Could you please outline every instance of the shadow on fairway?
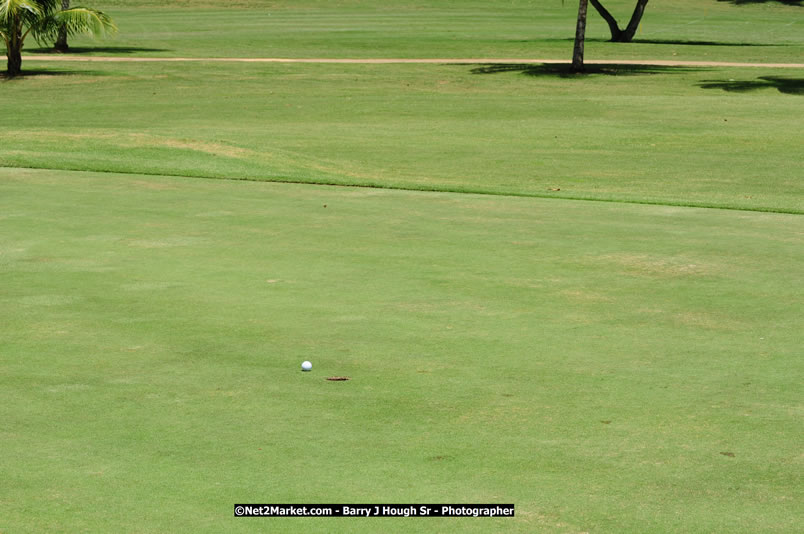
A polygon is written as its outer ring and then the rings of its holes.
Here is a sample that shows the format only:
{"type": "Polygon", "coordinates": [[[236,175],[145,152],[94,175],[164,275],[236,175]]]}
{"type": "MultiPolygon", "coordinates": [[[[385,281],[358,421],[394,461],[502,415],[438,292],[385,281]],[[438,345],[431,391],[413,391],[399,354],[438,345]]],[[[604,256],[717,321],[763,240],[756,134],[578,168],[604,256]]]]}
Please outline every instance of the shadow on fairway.
{"type": "MultiPolygon", "coordinates": [[[[768,47],[797,46],[792,44],[772,43],[753,43],[731,42],[708,41],[692,40],[666,39],[649,39],[635,38],[631,43],[615,43],[618,44],[630,45],[647,44],[672,45],[689,46],[713,46],[736,47],[768,47]]],[[[611,43],[610,39],[598,38],[586,38],[585,42],[600,42],[611,43]]],[[[574,38],[561,38],[559,39],[546,39],[542,41],[574,42],[574,38]]]]}
{"type": "Polygon", "coordinates": [[[704,80],[698,84],[700,88],[709,89],[720,89],[729,92],[746,92],[769,88],[777,89],[781,93],[797,95],[804,95],[804,78],[789,78],[773,76],[763,76],[753,80],[704,80]]]}
{"type": "Polygon", "coordinates": [[[689,40],[656,39],[634,39],[631,43],[640,44],[660,44],[688,46],[713,46],[736,47],[760,47],[783,46],[795,46],[791,44],[754,43],[730,42],[705,41],[689,40]]]}
{"type": "Polygon", "coordinates": [[[728,2],[736,5],[755,4],[760,4],[772,2],[779,3],[790,6],[804,7],[804,0],[717,0],[723,2],[728,2]]]}
{"type": "MultiPolygon", "coordinates": [[[[130,54],[144,52],[169,52],[170,50],[166,49],[139,47],[120,47],[110,46],[108,47],[70,47],[67,53],[72,54],[100,53],[107,54],[130,54]]],[[[50,54],[59,55],[63,52],[59,52],[50,47],[46,48],[41,48],[25,49],[25,53],[40,54],[50,54]]]]}
{"type": "Polygon", "coordinates": [[[553,77],[570,78],[588,75],[629,76],[638,75],[649,75],[709,70],[693,67],[610,64],[586,64],[584,73],[576,73],[571,70],[571,63],[565,64],[487,64],[476,67],[471,70],[471,74],[495,74],[509,72],[519,72],[527,76],[542,77],[553,77]]]}
{"type": "Polygon", "coordinates": [[[51,69],[24,69],[19,75],[14,78],[9,78],[6,71],[0,72],[0,81],[6,82],[14,80],[19,80],[27,78],[36,77],[61,76],[79,75],[92,76],[108,76],[113,75],[109,72],[90,70],[73,70],[51,69]]]}

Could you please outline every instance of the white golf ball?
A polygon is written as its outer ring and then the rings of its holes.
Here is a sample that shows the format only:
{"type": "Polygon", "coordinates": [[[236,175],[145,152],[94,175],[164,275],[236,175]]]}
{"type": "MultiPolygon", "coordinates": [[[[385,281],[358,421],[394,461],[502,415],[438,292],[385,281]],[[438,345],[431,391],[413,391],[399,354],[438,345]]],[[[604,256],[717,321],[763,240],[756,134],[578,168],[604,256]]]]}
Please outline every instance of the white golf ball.
{"type": "Polygon", "coordinates": [[[302,371],[309,371],[312,369],[312,365],[311,362],[307,361],[304,361],[301,365],[302,371]]]}

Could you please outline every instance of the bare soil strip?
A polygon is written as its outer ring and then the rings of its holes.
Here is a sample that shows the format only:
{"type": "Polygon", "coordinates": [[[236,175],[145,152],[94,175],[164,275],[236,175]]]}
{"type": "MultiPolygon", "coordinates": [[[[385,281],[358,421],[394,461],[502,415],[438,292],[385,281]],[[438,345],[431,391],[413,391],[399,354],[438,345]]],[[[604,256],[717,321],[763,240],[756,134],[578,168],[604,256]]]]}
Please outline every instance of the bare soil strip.
{"type": "MultiPolygon", "coordinates": [[[[335,64],[568,64],[569,60],[549,59],[478,58],[366,58],[362,59],[350,58],[198,58],[176,57],[124,57],[61,55],[49,55],[23,57],[24,61],[66,61],[89,62],[234,62],[257,63],[304,63],[335,64]]],[[[804,63],[753,63],[669,60],[611,60],[586,60],[586,64],[620,65],[674,66],[685,67],[746,67],[769,68],[804,68],[804,63]]]]}

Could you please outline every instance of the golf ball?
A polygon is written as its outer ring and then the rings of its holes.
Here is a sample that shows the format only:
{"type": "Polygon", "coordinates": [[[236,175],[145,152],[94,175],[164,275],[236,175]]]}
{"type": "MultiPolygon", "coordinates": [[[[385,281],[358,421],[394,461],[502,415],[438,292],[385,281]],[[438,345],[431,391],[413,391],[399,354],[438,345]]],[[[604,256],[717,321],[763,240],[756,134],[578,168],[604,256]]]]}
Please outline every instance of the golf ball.
{"type": "Polygon", "coordinates": [[[302,371],[309,371],[312,369],[312,365],[311,362],[307,361],[304,361],[301,365],[302,371]]]}

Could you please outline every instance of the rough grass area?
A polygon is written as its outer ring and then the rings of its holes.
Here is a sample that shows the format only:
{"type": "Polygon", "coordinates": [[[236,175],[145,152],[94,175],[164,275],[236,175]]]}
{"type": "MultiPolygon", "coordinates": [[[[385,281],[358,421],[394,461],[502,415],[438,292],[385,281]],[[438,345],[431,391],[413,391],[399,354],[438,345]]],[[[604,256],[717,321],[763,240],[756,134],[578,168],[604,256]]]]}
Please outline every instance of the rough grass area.
{"type": "Polygon", "coordinates": [[[603,532],[791,532],[801,523],[800,384],[802,217],[793,215],[539,199],[357,189],[144,176],[1,169],[0,174],[0,352],[1,530],[5,532],[81,531],[194,532],[312,531],[603,532]],[[518,514],[511,520],[239,520],[231,517],[234,502],[515,502],[518,514]],[[315,364],[311,374],[298,370],[305,358],[315,364]],[[347,382],[327,382],[332,375],[351,377],[347,382]]]}
{"type": "Polygon", "coordinates": [[[0,133],[0,165],[11,166],[325,183],[594,199],[797,212],[804,210],[800,164],[802,123],[790,118],[804,113],[804,79],[789,70],[658,67],[614,65],[596,66],[587,77],[571,77],[562,66],[492,64],[480,65],[396,65],[158,64],[36,65],[38,72],[2,85],[1,116],[14,117],[0,133]]]}

